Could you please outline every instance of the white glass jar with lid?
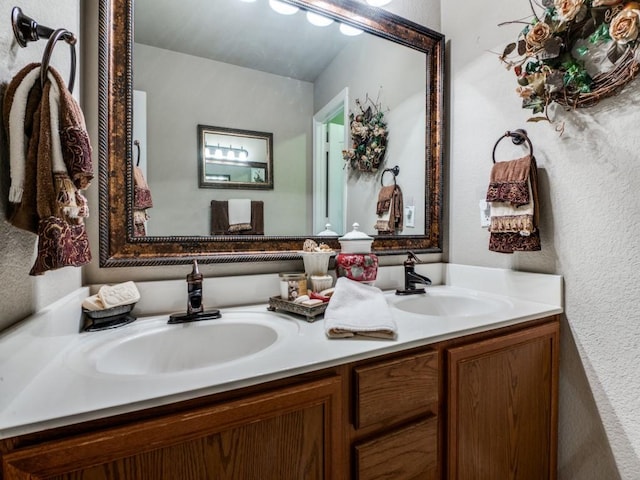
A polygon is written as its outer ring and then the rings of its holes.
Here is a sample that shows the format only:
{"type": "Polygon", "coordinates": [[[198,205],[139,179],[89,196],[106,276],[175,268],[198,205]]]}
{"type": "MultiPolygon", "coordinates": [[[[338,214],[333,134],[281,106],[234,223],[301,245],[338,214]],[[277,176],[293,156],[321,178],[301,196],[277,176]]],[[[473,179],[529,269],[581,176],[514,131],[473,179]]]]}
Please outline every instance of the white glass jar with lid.
{"type": "Polygon", "coordinates": [[[342,237],[338,239],[341,246],[341,251],[336,260],[336,275],[339,277],[346,277],[352,280],[370,284],[373,284],[377,276],[378,264],[378,258],[371,250],[372,245],[374,238],[359,230],[359,223],[353,223],[353,230],[342,237]]]}

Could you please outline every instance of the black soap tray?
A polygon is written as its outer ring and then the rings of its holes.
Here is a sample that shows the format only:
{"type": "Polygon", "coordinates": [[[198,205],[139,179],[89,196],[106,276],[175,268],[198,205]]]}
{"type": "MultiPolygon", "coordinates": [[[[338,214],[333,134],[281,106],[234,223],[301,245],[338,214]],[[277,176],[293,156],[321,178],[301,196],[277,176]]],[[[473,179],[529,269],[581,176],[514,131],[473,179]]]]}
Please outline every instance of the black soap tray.
{"type": "Polygon", "coordinates": [[[136,321],[136,317],[130,314],[136,303],[131,304],[123,305],[101,310],[94,310],[82,309],[84,322],[82,331],[96,331],[114,328],[136,321]]]}

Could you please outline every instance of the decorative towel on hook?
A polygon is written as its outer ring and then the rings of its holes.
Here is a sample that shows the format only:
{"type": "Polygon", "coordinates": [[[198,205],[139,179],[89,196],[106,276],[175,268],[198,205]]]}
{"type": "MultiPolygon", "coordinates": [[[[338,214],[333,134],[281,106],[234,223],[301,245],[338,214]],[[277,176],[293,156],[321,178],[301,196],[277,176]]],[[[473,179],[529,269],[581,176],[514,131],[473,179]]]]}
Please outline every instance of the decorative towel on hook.
{"type": "MultiPolygon", "coordinates": [[[[142,169],[137,164],[134,167],[134,191],[133,212],[134,234],[135,237],[139,237],[146,236],[146,222],[149,218],[147,210],[148,209],[153,207],[153,203],[150,189],[144,176],[142,169]]],[[[138,158],[140,154],[140,148],[139,143],[135,143],[138,148],[138,158]]]]}
{"type": "Polygon", "coordinates": [[[377,219],[375,227],[379,234],[393,235],[403,229],[403,195],[399,186],[396,184],[388,186],[383,186],[380,190],[378,197],[376,209],[377,219]]]}
{"type": "Polygon", "coordinates": [[[13,187],[10,196],[10,221],[14,226],[36,233],[38,237],[38,249],[37,258],[30,274],[35,275],[66,266],[79,266],[88,263],[91,259],[87,235],[83,219],[88,216],[87,201],[79,190],[88,186],[93,176],[90,144],[81,110],[67,89],[61,77],[53,68],[49,69],[44,89],[32,76],[40,71],[39,64],[31,64],[19,72],[9,84],[3,106],[3,114],[9,140],[11,178],[13,187]]]}
{"type": "Polygon", "coordinates": [[[228,202],[229,228],[229,232],[237,232],[252,230],[251,217],[251,199],[230,199],[228,202]]]}
{"type": "Polygon", "coordinates": [[[502,253],[512,253],[516,251],[536,251],[541,250],[538,222],[539,216],[537,177],[537,165],[534,157],[530,155],[525,157],[509,161],[495,163],[492,169],[486,200],[491,203],[491,216],[489,250],[502,253]]]}

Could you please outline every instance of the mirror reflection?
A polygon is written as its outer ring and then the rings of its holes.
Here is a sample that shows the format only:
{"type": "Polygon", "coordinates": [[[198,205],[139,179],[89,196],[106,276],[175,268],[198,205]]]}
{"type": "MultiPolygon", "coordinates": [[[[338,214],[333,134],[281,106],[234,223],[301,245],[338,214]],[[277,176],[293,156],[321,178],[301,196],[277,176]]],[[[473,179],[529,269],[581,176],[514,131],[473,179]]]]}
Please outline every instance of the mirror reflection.
{"type": "MultiPolygon", "coordinates": [[[[421,253],[442,251],[444,83],[444,36],[393,14],[350,0],[280,0],[299,9],[287,16],[270,11],[267,0],[184,0],[99,0],[99,59],[100,227],[100,267],[187,264],[196,256],[201,263],[300,259],[300,243],[329,227],[340,236],[356,222],[375,239],[372,248],[381,256],[413,251],[421,253]],[[273,189],[199,188],[196,131],[198,125],[222,126],[230,129],[273,133],[273,189]],[[385,134],[384,158],[376,171],[362,172],[340,157],[340,151],[353,146],[354,135],[363,135],[363,126],[353,124],[350,117],[360,101],[367,105],[372,99],[384,112],[385,134]],[[390,178],[381,179],[384,169],[400,167],[396,180],[414,222],[393,225],[393,231],[377,234],[379,197],[390,178]],[[164,232],[139,235],[134,222],[136,206],[134,194],[137,178],[144,178],[154,205],[138,216],[146,227],[162,226],[164,232]],[[232,199],[251,213],[251,221],[226,230],[227,224],[213,225],[212,206],[228,207],[232,199]],[[338,132],[327,141],[322,128],[338,132]],[[135,160],[135,140],[140,148],[139,161],[135,160]],[[306,14],[305,9],[324,18],[306,14]]],[[[334,249],[340,248],[335,236],[322,238],[334,249]]],[[[378,148],[367,140],[364,148],[378,148]]]]}
{"type": "Polygon", "coordinates": [[[273,189],[272,164],[272,134],[267,132],[259,132],[231,129],[202,125],[198,125],[198,179],[200,188],[264,189],[273,189]]]}
{"type": "Polygon", "coordinates": [[[212,232],[212,203],[240,198],[262,203],[265,236],[301,236],[317,234],[331,223],[331,230],[342,236],[355,221],[369,235],[377,235],[377,206],[382,187],[381,174],[384,168],[400,166],[396,181],[403,194],[403,210],[410,206],[411,220],[393,235],[424,235],[427,224],[425,176],[426,53],[354,29],[344,35],[345,26],[336,21],[300,10],[288,16],[273,11],[266,0],[249,3],[238,0],[190,0],[184,3],[167,0],[135,0],[134,9],[133,88],[146,101],[133,107],[134,140],[142,139],[144,174],[155,201],[146,224],[148,236],[209,236],[212,232]],[[344,160],[342,151],[350,146],[354,128],[349,115],[360,112],[356,100],[365,104],[367,97],[382,107],[389,137],[383,161],[376,172],[357,172],[344,160]],[[227,138],[218,126],[194,143],[194,133],[199,127],[220,125],[235,132],[270,132],[270,160],[255,166],[249,155],[249,166],[238,166],[241,150],[250,150],[248,141],[227,138]],[[236,148],[237,159],[215,157],[224,147],[236,148]]]}

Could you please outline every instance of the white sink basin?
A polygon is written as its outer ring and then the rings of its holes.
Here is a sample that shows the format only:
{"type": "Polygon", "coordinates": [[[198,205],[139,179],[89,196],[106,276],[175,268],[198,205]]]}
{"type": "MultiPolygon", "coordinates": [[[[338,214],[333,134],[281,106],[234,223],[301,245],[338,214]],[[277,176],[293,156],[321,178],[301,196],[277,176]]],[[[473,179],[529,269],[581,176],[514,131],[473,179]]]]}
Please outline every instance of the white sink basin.
{"type": "Polygon", "coordinates": [[[512,304],[506,300],[491,298],[470,294],[432,290],[427,289],[427,293],[403,297],[397,299],[391,300],[391,304],[396,308],[409,313],[439,317],[467,317],[484,315],[494,313],[502,309],[509,308],[512,304]]]}
{"type": "Polygon", "coordinates": [[[83,334],[94,336],[68,356],[70,366],[92,372],[111,375],[162,375],[214,367],[251,358],[273,348],[296,329],[293,323],[286,320],[275,319],[268,313],[254,315],[223,315],[222,319],[171,325],[166,324],[166,318],[154,321],[146,321],[116,330],[83,334]],[[267,316],[268,321],[259,319],[267,316]]]}

